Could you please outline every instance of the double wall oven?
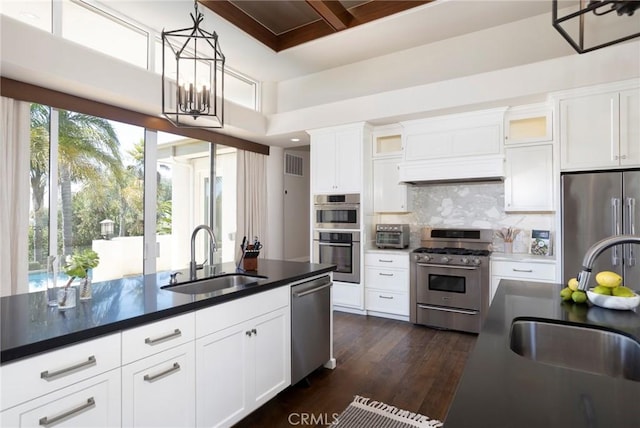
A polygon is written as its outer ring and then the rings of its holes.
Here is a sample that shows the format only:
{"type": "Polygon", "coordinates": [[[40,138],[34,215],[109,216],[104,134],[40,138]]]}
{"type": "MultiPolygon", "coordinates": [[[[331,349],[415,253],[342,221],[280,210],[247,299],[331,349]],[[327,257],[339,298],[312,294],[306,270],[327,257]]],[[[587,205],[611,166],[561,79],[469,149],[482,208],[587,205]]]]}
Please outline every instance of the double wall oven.
{"type": "Polygon", "coordinates": [[[415,250],[411,253],[410,274],[410,318],[413,323],[448,329],[479,333],[489,305],[490,286],[489,265],[490,247],[494,231],[486,229],[423,229],[421,243],[422,247],[415,250]]]}
{"type": "Polygon", "coordinates": [[[360,241],[360,194],[341,194],[339,195],[315,195],[314,201],[313,262],[335,264],[338,268],[334,271],[333,280],[341,282],[360,283],[360,256],[361,252],[360,241]]]}

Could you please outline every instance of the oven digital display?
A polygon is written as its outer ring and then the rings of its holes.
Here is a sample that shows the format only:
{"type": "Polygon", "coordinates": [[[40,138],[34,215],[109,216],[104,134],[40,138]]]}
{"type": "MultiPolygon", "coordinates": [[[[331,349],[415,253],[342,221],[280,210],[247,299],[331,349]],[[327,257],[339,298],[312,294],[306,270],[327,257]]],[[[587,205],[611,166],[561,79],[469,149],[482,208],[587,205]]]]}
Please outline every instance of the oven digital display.
{"type": "Polygon", "coordinates": [[[464,294],[466,291],[466,284],[465,277],[448,275],[443,275],[429,274],[428,285],[429,290],[447,292],[460,293],[464,294]]]}

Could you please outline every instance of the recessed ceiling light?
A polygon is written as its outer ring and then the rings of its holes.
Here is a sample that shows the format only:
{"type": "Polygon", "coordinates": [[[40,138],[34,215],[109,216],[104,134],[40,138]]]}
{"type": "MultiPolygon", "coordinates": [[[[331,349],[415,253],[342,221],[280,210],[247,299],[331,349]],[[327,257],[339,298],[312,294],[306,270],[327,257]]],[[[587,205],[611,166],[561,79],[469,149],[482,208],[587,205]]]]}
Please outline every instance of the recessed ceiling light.
{"type": "Polygon", "coordinates": [[[298,138],[291,138],[291,141],[294,142],[298,142],[301,140],[298,138]]]}

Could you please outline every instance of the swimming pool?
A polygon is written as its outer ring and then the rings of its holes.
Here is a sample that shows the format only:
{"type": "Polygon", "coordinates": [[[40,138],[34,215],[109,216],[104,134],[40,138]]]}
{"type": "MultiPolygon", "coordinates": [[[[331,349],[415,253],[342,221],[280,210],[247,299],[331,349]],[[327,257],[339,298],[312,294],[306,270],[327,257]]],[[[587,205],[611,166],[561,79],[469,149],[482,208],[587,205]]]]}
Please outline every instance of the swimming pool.
{"type": "MultiPolygon", "coordinates": [[[[28,274],[29,286],[29,292],[42,291],[46,289],[47,285],[47,271],[33,271],[28,274]]],[[[67,281],[69,277],[63,273],[59,273],[58,276],[57,286],[65,286],[67,281]]]]}

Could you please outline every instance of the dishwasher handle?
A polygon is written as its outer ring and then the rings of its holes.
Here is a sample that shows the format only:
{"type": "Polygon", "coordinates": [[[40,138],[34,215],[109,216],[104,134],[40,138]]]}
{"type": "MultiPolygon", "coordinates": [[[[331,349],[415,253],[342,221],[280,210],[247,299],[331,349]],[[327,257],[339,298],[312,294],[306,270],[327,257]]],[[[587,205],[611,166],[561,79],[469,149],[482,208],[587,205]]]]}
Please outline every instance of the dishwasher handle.
{"type": "Polygon", "coordinates": [[[324,289],[332,286],[332,281],[328,283],[320,286],[306,291],[297,293],[296,292],[292,293],[293,297],[301,297],[318,292],[324,289]]]}
{"type": "Polygon", "coordinates": [[[332,286],[332,282],[329,276],[325,276],[320,278],[305,282],[292,286],[291,293],[292,297],[301,297],[318,292],[324,289],[332,286]],[[301,291],[297,291],[298,288],[301,291]]]}

